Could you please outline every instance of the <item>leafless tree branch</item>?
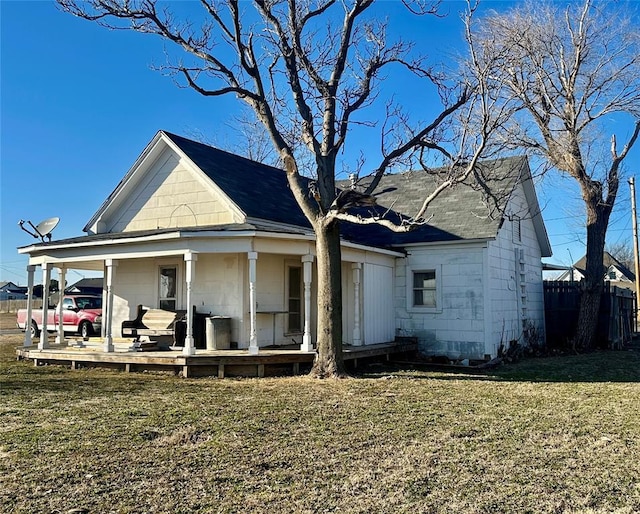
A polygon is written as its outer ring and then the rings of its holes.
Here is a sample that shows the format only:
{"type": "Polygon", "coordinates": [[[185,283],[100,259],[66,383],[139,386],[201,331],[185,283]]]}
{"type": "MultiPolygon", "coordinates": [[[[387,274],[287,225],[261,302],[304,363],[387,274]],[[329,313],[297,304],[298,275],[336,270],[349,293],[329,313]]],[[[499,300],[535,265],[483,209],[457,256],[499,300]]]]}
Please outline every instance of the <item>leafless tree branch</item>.
{"type": "Polygon", "coordinates": [[[637,29],[614,4],[585,0],[579,5],[528,1],[505,13],[492,13],[467,31],[473,55],[479,57],[470,61],[470,67],[475,70],[481,87],[491,91],[494,99],[491,105],[493,111],[510,113],[506,122],[495,126],[494,140],[502,143],[505,149],[524,149],[536,154],[561,173],[574,179],[579,186],[586,210],[587,246],[587,273],[579,323],[578,345],[588,347],[592,344],[602,283],[601,276],[602,258],[609,218],[617,197],[620,180],[620,166],[637,140],[640,128],[640,40],[637,29]],[[633,133],[619,155],[614,134],[609,145],[600,133],[610,130],[612,115],[633,120],[633,133]],[[602,157],[608,145],[609,151],[608,166],[602,157]]]}

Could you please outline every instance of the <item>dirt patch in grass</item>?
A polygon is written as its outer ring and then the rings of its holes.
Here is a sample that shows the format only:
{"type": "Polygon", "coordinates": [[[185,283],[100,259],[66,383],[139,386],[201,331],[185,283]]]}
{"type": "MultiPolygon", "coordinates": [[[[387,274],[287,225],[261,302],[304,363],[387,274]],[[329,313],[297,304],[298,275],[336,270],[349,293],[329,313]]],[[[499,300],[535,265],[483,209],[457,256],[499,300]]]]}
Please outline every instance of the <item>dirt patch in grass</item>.
{"type": "Polygon", "coordinates": [[[530,361],[485,375],[474,375],[373,367],[360,377],[336,381],[319,381],[304,377],[253,379],[184,379],[153,374],[131,374],[95,369],[73,371],[57,366],[33,367],[32,363],[15,361],[13,348],[21,343],[21,336],[0,336],[0,503],[7,512],[63,512],[82,507],[93,513],[192,512],[605,512],[632,513],[640,510],[640,354],[623,352],[530,361]]]}

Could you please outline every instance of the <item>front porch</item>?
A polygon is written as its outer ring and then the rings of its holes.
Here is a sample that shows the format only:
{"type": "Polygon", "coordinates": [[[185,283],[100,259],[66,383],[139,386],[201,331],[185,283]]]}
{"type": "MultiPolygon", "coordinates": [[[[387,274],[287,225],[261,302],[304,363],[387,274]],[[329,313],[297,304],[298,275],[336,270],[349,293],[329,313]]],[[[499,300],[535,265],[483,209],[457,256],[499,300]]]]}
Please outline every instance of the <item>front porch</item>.
{"type": "MultiPolygon", "coordinates": [[[[164,351],[138,352],[131,350],[131,339],[114,341],[114,352],[103,352],[104,343],[101,338],[92,338],[82,342],[82,348],[70,340],[71,347],[66,344],[51,344],[47,349],[39,349],[32,347],[16,348],[17,359],[31,359],[35,366],[51,364],[69,366],[72,370],[84,367],[98,367],[118,369],[127,372],[154,371],[168,372],[187,378],[202,376],[215,376],[222,378],[230,376],[259,377],[305,374],[311,367],[316,351],[306,352],[293,347],[287,349],[279,348],[261,348],[260,353],[254,356],[247,349],[233,350],[195,350],[194,355],[186,355],[180,351],[164,351]]],[[[381,358],[389,361],[395,356],[417,352],[417,342],[413,340],[398,340],[393,342],[364,346],[344,346],[343,357],[355,369],[363,359],[381,358]]]]}
{"type": "MultiPolygon", "coordinates": [[[[274,345],[284,348],[294,342],[302,353],[314,352],[317,320],[317,267],[313,234],[261,231],[243,225],[243,229],[233,230],[217,227],[198,227],[187,229],[162,229],[109,236],[96,235],[34,246],[21,250],[31,256],[28,271],[29,290],[32,291],[37,267],[41,267],[43,288],[48,291],[52,273],[57,273],[58,284],[65,284],[67,273],[78,269],[102,272],[104,277],[102,298],[103,310],[101,335],[104,353],[114,353],[114,342],[126,336],[125,326],[138,319],[140,308],[185,313],[182,354],[186,357],[193,355],[198,347],[196,321],[197,317],[229,318],[231,327],[229,343],[254,355],[274,345]]],[[[342,323],[344,344],[367,346],[393,340],[395,329],[393,302],[393,273],[395,259],[403,255],[393,251],[368,247],[345,241],[342,250],[342,323]]],[[[35,343],[40,350],[48,349],[50,344],[46,336],[32,342],[28,332],[25,337],[25,348],[35,343]]],[[[48,330],[57,332],[58,343],[67,337],[59,321],[55,326],[49,323],[48,330]]],[[[44,303],[42,315],[47,318],[51,308],[44,303]]]]}

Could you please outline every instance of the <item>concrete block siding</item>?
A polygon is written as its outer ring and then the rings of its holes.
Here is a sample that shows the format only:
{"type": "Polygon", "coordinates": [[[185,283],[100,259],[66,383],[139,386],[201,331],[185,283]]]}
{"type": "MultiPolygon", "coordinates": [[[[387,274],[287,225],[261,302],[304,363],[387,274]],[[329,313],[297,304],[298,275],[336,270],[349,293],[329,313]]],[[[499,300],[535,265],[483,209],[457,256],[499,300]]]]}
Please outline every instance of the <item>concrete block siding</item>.
{"type": "Polygon", "coordinates": [[[451,358],[483,358],[485,353],[485,325],[484,314],[485,306],[483,268],[485,245],[476,243],[412,248],[406,258],[397,259],[395,280],[396,331],[398,335],[410,335],[418,338],[420,351],[425,354],[447,355],[451,358]],[[433,269],[441,276],[437,280],[437,285],[440,289],[436,309],[422,309],[412,306],[412,272],[433,269]]]}
{"type": "Polygon", "coordinates": [[[482,241],[413,246],[406,257],[397,259],[395,273],[395,286],[394,305],[396,316],[396,334],[418,337],[420,351],[427,355],[445,355],[451,358],[483,359],[487,356],[496,357],[501,345],[507,346],[512,339],[523,343],[522,332],[524,324],[533,324],[543,334],[543,300],[541,252],[524,194],[520,188],[513,193],[508,212],[495,238],[482,241]],[[412,272],[435,269],[439,276],[437,282],[438,298],[435,310],[412,307],[412,272]]]}

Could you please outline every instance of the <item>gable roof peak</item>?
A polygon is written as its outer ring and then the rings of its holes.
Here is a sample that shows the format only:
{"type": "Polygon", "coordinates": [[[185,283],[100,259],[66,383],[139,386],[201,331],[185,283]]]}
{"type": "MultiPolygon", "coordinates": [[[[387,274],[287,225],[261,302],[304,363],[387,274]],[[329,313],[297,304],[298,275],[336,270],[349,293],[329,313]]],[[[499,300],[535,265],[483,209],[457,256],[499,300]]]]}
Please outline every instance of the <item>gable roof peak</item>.
{"type": "Polygon", "coordinates": [[[291,192],[285,171],[279,168],[255,161],[166,131],[161,132],[196,166],[230,198],[246,217],[305,227],[311,226],[291,192]]]}

